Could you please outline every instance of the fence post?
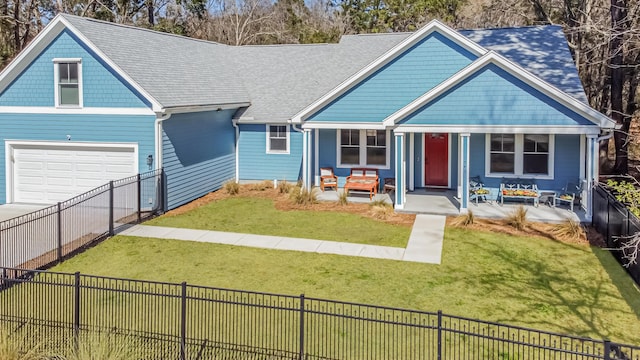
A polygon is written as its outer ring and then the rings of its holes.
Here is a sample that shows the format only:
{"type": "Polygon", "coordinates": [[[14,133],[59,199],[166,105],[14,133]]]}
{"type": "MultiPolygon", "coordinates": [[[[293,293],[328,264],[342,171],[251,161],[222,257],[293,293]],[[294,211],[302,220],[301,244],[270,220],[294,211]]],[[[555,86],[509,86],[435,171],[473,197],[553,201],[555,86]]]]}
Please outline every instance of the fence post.
{"type": "Polygon", "coordinates": [[[187,283],[182,281],[181,286],[181,318],[180,341],[180,360],[186,360],[186,317],[187,295],[187,283]]]}
{"type": "Polygon", "coordinates": [[[80,284],[80,272],[76,272],[74,275],[74,309],[73,330],[74,346],[76,351],[78,350],[79,342],[80,318],[80,289],[81,291],[80,284]]]}
{"type": "Polygon", "coordinates": [[[137,175],[137,202],[137,223],[141,223],[141,205],[142,201],[141,186],[141,176],[139,172],[137,175]]]}
{"type": "Polygon", "coordinates": [[[161,168],[160,173],[160,192],[159,197],[160,197],[159,201],[160,205],[160,213],[163,213],[167,211],[167,205],[168,201],[167,197],[166,180],[166,174],[164,168],[161,168]]]}
{"type": "Polygon", "coordinates": [[[114,234],[114,190],[113,181],[110,181],[109,184],[109,236],[113,236],[114,234]]]}
{"type": "Polygon", "coordinates": [[[61,208],[61,202],[58,202],[57,205],[57,235],[56,233],[57,239],[57,260],[60,261],[62,257],[62,224],[61,213],[62,215],[61,208]]]}
{"type": "Polygon", "coordinates": [[[437,359],[440,360],[442,359],[442,311],[438,309],[437,316],[437,359]]]}
{"type": "Polygon", "coordinates": [[[611,360],[611,344],[610,340],[604,340],[604,360],[611,360]]]}
{"type": "Polygon", "coordinates": [[[300,301],[299,322],[300,326],[299,333],[299,360],[303,360],[304,358],[304,349],[305,343],[304,345],[305,329],[304,317],[305,307],[305,295],[301,293],[300,297],[300,301]]]}

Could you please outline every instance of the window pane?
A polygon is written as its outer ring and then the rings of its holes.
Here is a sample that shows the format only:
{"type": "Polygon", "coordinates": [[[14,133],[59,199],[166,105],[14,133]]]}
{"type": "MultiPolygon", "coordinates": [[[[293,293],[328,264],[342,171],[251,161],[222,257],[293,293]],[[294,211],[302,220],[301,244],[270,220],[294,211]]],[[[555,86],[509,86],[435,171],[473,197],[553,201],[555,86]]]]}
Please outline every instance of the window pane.
{"type": "Polygon", "coordinates": [[[276,138],[278,139],[271,139],[270,143],[271,145],[270,150],[275,151],[286,151],[286,139],[276,138]]]}
{"type": "Polygon", "coordinates": [[[344,164],[356,165],[359,164],[359,148],[357,147],[342,147],[341,150],[341,163],[344,164]]]}
{"type": "Polygon", "coordinates": [[[348,144],[349,144],[350,135],[349,130],[340,130],[340,141],[341,145],[348,144]]]}
{"type": "Polygon", "coordinates": [[[548,174],[548,154],[523,154],[523,174],[548,174]]]}
{"type": "Polygon", "coordinates": [[[374,147],[376,148],[369,147],[371,148],[367,148],[367,157],[366,164],[369,165],[386,165],[386,148],[382,147],[374,147]]]}
{"type": "Polygon", "coordinates": [[[69,68],[69,78],[70,82],[75,83],[79,82],[78,81],[78,64],[76,63],[70,63],[68,64],[69,68]]]}
{"type": "Polygon", "coordinates": [[[79,105],[79,96],[78,85],[74,84],[69,85],[65,85],[61,84],[59,88],[60,105],[79,105]]]}
{"type": "Polygon", "coordinates": [[[514,173],[514,154],[496,153],[492,153],[490,157],[490,173],[514,173]]]}
{"type": "Polygon", "coordinates": [[[349,130],[350,134],[350,144],[355,145],[360,145],[359,130],[349,130]]]}
{"type": "Polygon", "coordinates": [[[491,136],[491,146],[490,150],[493,151],[502,151],[502,139],[501,135],[493,134],[491,136]]]}
{"type": "Polygon", "coordinates": [[[386,131],[384,130],[377,130],[377,142],[378,146],[386,146],[386,131]]]}
{"type": "Polygon", "coordinates": [[[514,147],[515,141],[515,135],[513,134],[502,134],[502,147],[503,145],[502,151],[507,152],[514,152],[515,150],[515,145],[514,147]]]}
{"type": "Polygon", "coordinates": [[[536,150],[536,142],[531,139],[525,136],[524,143],[524,152],[535,152],[536,150]]]}
{"type": "Polygon", "coordinates": [[[68,83],[69,75],[69,71],[68,64],[66,63],[60,63],[59,65],[58,63],[59,71],[59,82],[62,83],[68,83]]]}

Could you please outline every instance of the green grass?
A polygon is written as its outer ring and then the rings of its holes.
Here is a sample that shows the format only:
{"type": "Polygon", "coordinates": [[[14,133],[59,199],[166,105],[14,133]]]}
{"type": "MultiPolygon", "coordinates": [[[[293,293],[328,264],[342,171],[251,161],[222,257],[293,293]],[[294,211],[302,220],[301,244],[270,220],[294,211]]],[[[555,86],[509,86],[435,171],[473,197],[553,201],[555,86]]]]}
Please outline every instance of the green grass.
{"type": "Polygon", "coordinates": [[[145,223],[149,225],[258,234],[347,242],[398,247],[406,247],[411,228],[404,226],[389,224],[355,214],[324,211],[281,211],[276,209],[272,200],[246,197],[237,197],[209,203],[179,216],[162,216],[145,223]]]}
{"type": "Polygon", "coordinates": [[[440,309],[447,313],[570,334],[610,339],[614,341],[640,344],[640,293],[630,278],[605,250],[583,246],[574,246],[548,240],[479,232],[455,228],[446,228],[442,265],[436,265],[287,251],[279,251],[201,243],[117,236],[58,266],[52,270],[119,277],[176,282],[186,281],[192,284],[297,295],[303,293],[307,296],[431,311],[440,309]]]}

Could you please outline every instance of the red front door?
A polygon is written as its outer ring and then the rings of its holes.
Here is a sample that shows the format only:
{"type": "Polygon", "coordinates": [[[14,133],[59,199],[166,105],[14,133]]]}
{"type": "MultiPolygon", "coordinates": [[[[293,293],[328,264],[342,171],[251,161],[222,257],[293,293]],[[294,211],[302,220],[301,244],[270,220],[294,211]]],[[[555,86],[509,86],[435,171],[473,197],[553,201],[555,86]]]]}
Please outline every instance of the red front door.
{"type": "Polygon", "coordinates": [[[427,133],[425,136],[425,152],[424,156],[425,182],[425,186],[448,186],[448,134],[444,133],[427,133]]]}

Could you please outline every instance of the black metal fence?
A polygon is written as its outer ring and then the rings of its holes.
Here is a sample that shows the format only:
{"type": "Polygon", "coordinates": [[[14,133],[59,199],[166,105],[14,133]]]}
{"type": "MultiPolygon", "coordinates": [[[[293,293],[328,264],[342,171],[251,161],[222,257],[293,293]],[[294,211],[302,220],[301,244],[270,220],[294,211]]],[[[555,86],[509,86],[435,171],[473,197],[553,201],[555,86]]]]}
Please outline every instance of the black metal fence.
{"type": "Polygon", "coordinates": [[[554,333],[449,315],[439,312],[426,312],[294,296],[242,291],[181,284],[143,281],[73,274],[0,268],[0,324],[24,337],[25,346],[44,345],[48,351],[63,353],[95,333],[109,334],[109,340],[131,345],[137,353],[136,358],[154,359],[434,359],[640,359],[640,347],[554,333]]]}
{"type": "Polygon", "coordinates": [[[126,224],[137,222],[162,210],[164,197],[163,192],[163,170],[156,170],[127,178],[114,181],[52,206],[15,218],[0,222],[0,266],[30,269],[40,269],[58,261],[93,242],[106,236],[111,236],[120,227],[126,224]]]}
{"type": "MultiPolygon", "coordinates": [[[[613,255],[623,264],[627,263],[623,258],[624,254],[621,250],[617,250],[621,245],[624,238],[634,234],[640,232],[640,219],[630,212],[626,206],[615,198],[602,184],[598,184],[594,189],[593,194],[593,214],[592,223],[596,230],[605,237],[607,247],[611,249],[613,255]]],[[[626,266],[627,271],[637,284],[640,284],[640,264],[637,263],[626,266]]]]}

